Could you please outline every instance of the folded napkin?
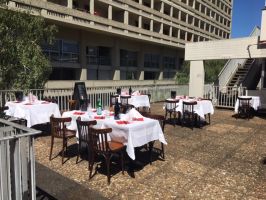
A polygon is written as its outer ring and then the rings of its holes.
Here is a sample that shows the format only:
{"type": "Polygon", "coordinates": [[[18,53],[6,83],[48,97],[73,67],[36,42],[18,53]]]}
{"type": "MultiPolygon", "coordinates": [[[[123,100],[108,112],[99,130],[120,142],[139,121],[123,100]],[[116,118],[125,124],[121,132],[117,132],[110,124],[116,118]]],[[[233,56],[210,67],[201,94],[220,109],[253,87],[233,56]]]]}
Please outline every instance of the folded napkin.
{"type": "Polygon", "coordinates": [[[140,95],[140,92],[139,91],[135,91],[131,94],[134,96],[140,95]]]}
{"type": "Polygon", "coordinates": [[[34,105],[31,103],[26,103],[23,105],[34,105]]]}
{"type": "Polygon", "coordinates": [[[105,116],[94,116],[94,119],[105,119],[105,116]]]}
{"type": "Polygon", "coordinates": [[[124,120],[119,120],[121,121],[116,121],[116,123],[120,125],[125,124],[129,124],[129,122],[124,120]]]}
{"type": "Polygon", "coordinates": [[[121,117],[121,120],[130,121],[132,121],[134,117],[135,118],[143,118],[143,116],[134,108],[132,108],[129,112],[121,117]]]}
{"type": "Polygon", "coordinates": [[[144,121],[144,118],[133,118],[133,121],[144,121]]]}
{"type": "Polygon", "coordinates": [[[14,103],[21,103],[21,101],[14,101],[14,103]]]}
{"type": "Polygon", "coordinates": [[[91,109],[92,112],[96,112],[98,110],[94,109],[91,109]]]}
{"type": "Polygon", "coordinates": [[[77,112],[77,111],[72,114],[77,115],[82,115],[86,113],[84,112],[77,112]]]}

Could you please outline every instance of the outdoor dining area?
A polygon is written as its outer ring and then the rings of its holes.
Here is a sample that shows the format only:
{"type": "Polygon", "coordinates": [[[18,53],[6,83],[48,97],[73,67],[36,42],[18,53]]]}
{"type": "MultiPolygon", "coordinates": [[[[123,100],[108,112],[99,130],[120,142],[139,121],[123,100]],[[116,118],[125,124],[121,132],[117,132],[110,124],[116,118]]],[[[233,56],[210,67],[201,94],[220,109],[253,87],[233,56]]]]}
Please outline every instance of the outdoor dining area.
{"type": "Polygon", "coordinates": [[[176,199],[180,198],[185,199],[262,199],[266,198],[266,168],[264,162],[266,156],[265,121],[265,115],[253,115],[261,103],[258,97],[239,96],[236,102],[234,111],[214,108],[212,100],[201,97],[190,97],[186,95],[177,95],[175,90],[170,93],[168,98],[160,102],[151,102],[151,95],[128,89],[118,89],[115,93],[110,95],[110,105],[102,105],[101,98],[98,98],[96,104],[91,102],[81,86],[77,86],[76,93],[74,88],[73,99],[69,100],[69,110],[60,110],[56,101],[38,100],[35,95],[30,94],[23,100],[10,101],[6,103],[7,109],[5,113],[13,118],[26,120],[27,127],[42,127],[42,134],[35,139],[36,170],[36,178],[37,186],[57,199],[86,199],[91,196],[97,199],[105,198],[124,199],[176,199]]]}

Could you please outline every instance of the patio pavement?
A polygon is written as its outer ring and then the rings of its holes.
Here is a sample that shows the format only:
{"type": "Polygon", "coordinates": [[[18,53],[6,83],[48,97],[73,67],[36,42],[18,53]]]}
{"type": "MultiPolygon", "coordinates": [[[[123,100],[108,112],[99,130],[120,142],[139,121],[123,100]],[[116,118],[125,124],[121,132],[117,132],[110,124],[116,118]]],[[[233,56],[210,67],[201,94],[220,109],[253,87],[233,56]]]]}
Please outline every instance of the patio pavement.
{"type": "MultiPolygon", "coordinates": [[[[234,114],[232,110],[215,109],[215,114],[211,116],[211,125],[206,125],[201,128],[195,128],[192,130],[186,127],[166,125],[165,130],[165,136],[168,144],[165,148],[166,159],[163,162],[154,152],[154,160],[151,166],[148,162],[148,156],[146,152],[142,150],[137,152],[137,159],[144,165],[138,166],[137,163],[134,172],[130,171],[123,176],[118,166],[114,165],[113,175],[110,186],[107,183],[107,178],[104,174],[104,169],[100,168],[100,172],[95,175],[90,181],[88,178],[88,162],[85,160],[77,164],[76,163],[77,146],[74,138],[70,142],[70,150],[68,155],[69,159],[63,166],[61,163],[61,155],[49,162],[50,136],[44,136],[36,138],[35,146],[36,154],[36,171],[37,185],[42,189],[57,199],[138,199],[250,199],[266,199],[266,164],[263,164],[266,154],[266,121],[264,117],[256,116],[249,120],[241,119],[235,119],[232,115],[234,114]]],[[[162,103],[156,103],[151,106],[152,113],[163,114],[162,103]]],[[[62,140],[57,140],[54,146],[54,155],[59,152],[62,144],[62,140]]],[[[159,142],[156,142],[156,146],[159,146],[159,142]]]]}

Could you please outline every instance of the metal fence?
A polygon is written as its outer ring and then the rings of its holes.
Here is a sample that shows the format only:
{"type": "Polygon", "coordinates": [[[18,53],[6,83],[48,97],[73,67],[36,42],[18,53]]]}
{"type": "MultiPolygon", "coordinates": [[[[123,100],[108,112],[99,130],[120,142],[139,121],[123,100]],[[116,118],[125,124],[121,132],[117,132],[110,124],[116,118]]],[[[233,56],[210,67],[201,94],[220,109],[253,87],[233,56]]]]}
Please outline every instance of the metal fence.
{"type": "MultiPolygon", "coordinates": [[[[238,95],[246,95],[246,87],[221,87],[210,84],[204,86],[204,93],[203,97],[206,98],[212,99],[214,106],[230,108],[233,108],[236,101],[238,95]]],[[[151,102],[155,102],[162,101],[170,97],[171,91],[176,91],[176,95],[188,95],[189,91],[189,85],[148,85],[146,86],[132,86],[132,90],[138,90],[142,93],[147,94],[151,94],[151,102]]],[[[35,89],[24,92],[26,94],[30,91],[40,99],[44,99],[44,97],[54,99],[58,103],[60,110],[69,110],[68,100],[72,98],[73,92],[73,88],[68,89],[43,89],[37,90],[35,89]]],[[[103,106],[109,106],[110,102],[110,95],[117,92],[116,91],[117,88],[128,89],[128,86],[112,86],[108,87],[96,87],[86,88],[88,96],[92,105],[92,107],[96,107],[96,103],[98,98],[100,98],[103,106]]],[[[15,100],[15,91],[9,90],[0,90],[0,106],[4,106],[7,101],[11,101],[15,100]]]]}
{"type": "Polygon", "coordinates": [[[32,199],[36,199],[35,167],[34,146],[34,135],[41,133],[41,132],[1,119],[0,120],[0,200],[9,200],[32,199]]]}

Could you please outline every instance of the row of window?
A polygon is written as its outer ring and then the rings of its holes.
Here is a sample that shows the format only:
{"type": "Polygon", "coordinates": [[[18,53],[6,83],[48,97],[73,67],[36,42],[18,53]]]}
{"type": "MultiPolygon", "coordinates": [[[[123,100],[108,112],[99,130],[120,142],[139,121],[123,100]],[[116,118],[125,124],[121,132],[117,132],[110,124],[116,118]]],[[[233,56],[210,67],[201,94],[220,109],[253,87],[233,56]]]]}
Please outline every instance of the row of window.
{"type": "MultiPolygon", "coordinates": [[[[43,51],[45,53],[49,60],[53,61],[62,62],[66,62],[79,63],[79,56],[80,54],[79,49],[79,45],[77,42],[62,40],[55,40],[54,45],[48,45],[46,44],[42,45],[43,51]]],[[[112,64],[111,59],[112,61],[112,49],[109,47],[97,46],[99,47],[87,47],[86,49],[87,65],[96,65],[111,66],[112,64]]],[[[131,51],[123,49],[120,49],[120,66],[127,67],[138,67],[138,51],[131,51]]],[[[159,68],[160,62],[160,56],[157,54],[152,54],[146,53],[144,56],[144,67],[149,68],[159,68]]],[[[163,67],[167,68],[176,69],[176,57],[164,56],[162,61],[163,67]]]]}

